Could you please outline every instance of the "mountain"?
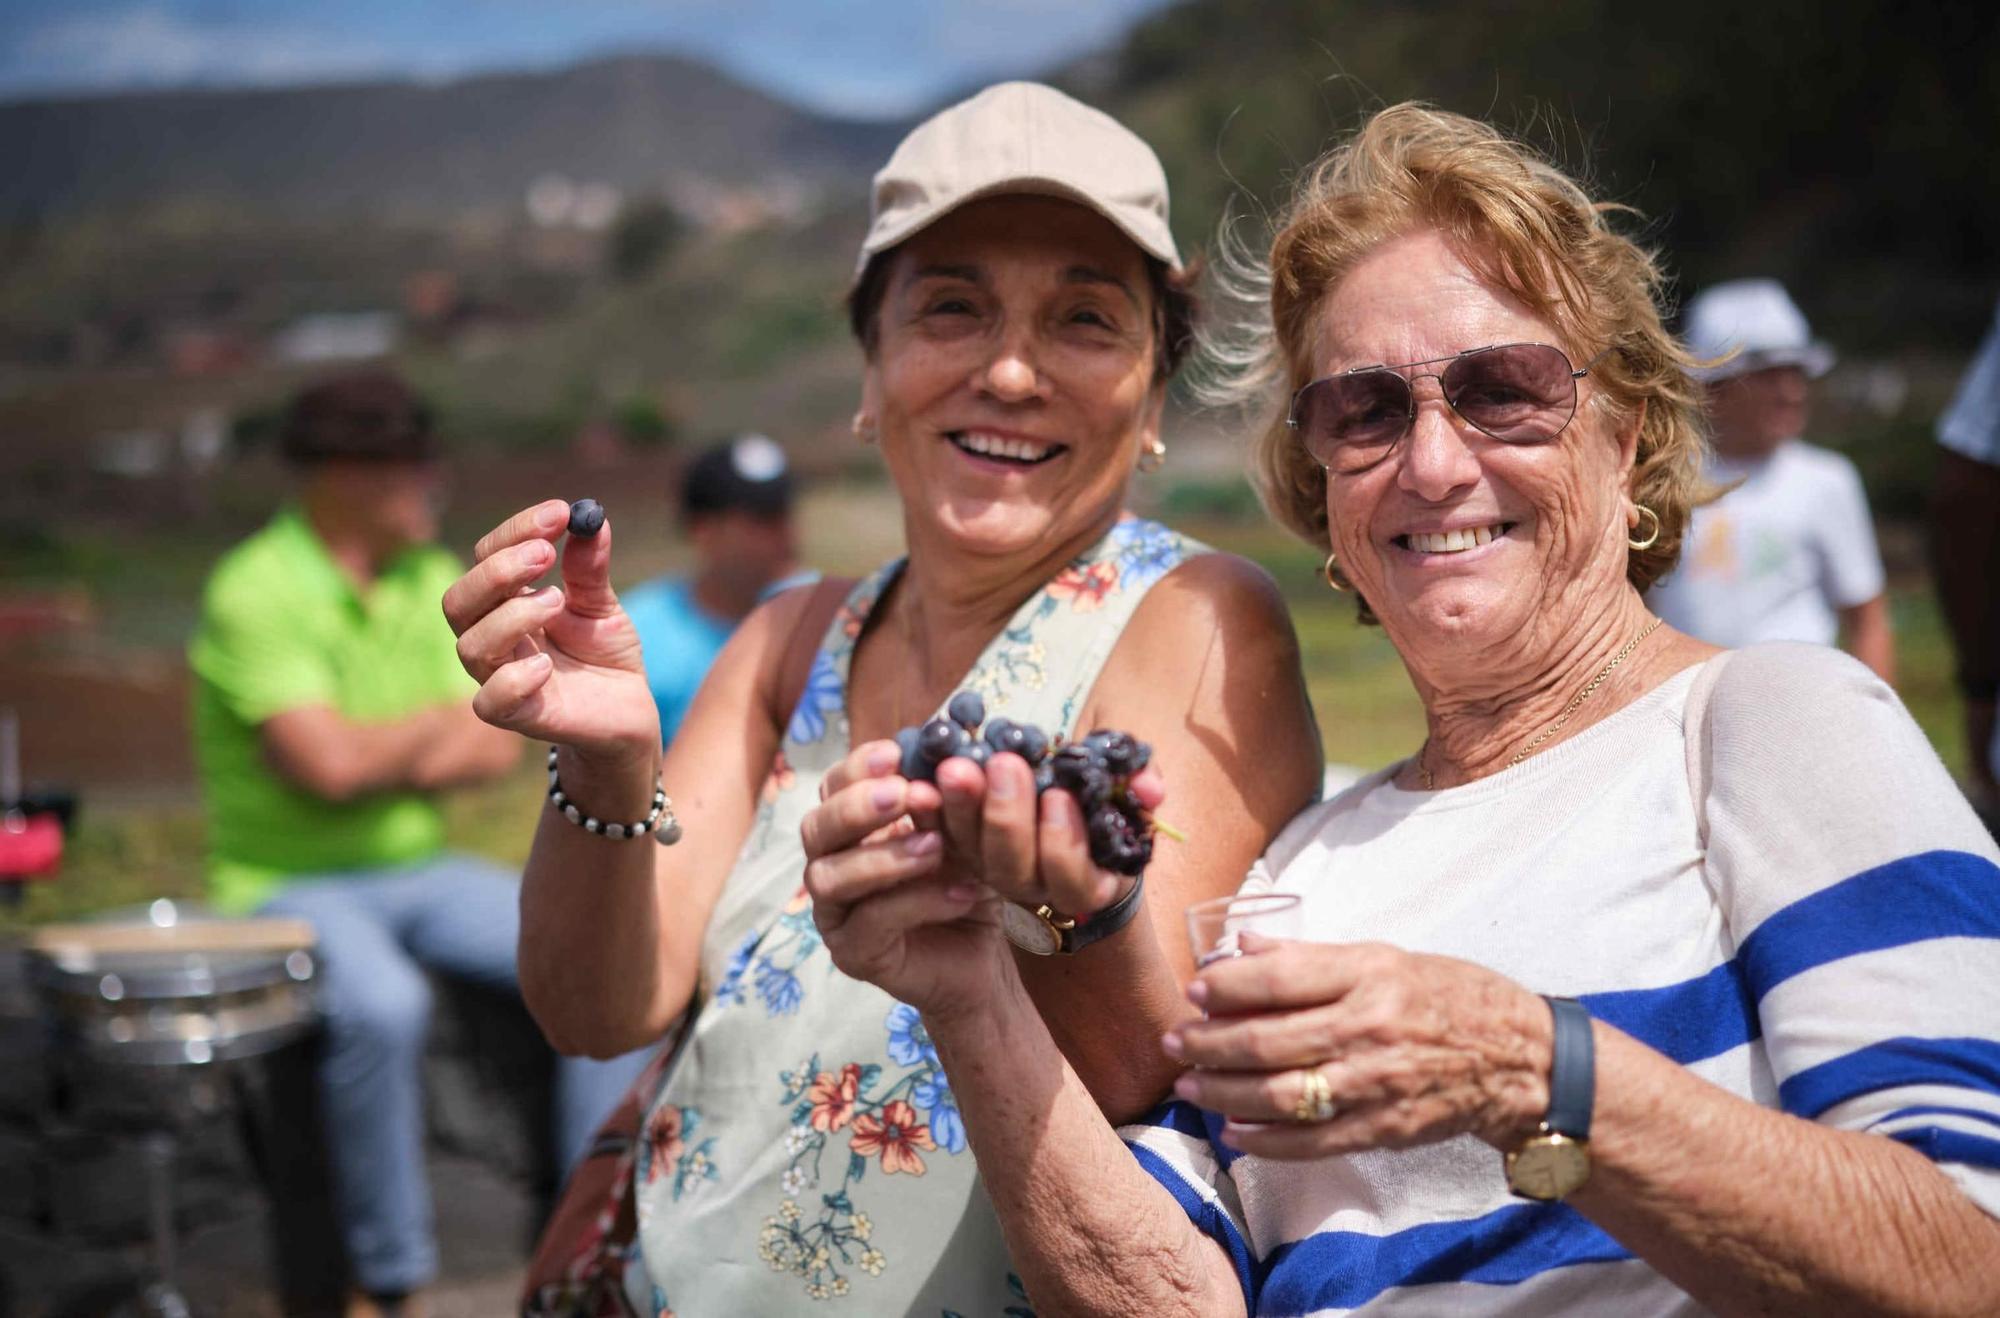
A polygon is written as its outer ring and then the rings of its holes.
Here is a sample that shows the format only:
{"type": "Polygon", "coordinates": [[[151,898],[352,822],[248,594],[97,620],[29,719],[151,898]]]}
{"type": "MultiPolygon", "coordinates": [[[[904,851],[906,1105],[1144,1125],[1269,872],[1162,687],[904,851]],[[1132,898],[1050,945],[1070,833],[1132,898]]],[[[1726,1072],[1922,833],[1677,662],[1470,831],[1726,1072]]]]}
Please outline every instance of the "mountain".
{"type": "Polygon", "coordinates": [[[670,179],[692,175],[720,183],[744,183],[782,175],[817,184],[866,177],[901,133],[901,125],[834,120],[787,105],[698,62],[670,56],[625,56],[553,71],[479,76],[439,85],[400,81],[272,90],[182,91],[0,103],[0,217],[72,213],[191,198],[238,203],[277,213],[436,215],[520,199],[533,179],[550,172],[640,192],[658,192],[670,179]]]}

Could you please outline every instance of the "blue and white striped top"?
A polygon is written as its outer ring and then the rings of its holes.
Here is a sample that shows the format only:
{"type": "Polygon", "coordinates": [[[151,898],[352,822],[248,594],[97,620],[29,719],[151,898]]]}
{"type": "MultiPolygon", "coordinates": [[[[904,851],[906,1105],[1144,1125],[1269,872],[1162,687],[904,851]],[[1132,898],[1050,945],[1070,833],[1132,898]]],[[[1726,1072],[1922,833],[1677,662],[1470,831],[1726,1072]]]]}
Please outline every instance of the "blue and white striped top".
{"type": "MultiPolygon", "coordinates": [[[[1481,962],[1538,992],[1579,997],[1592,1013],[1733,1093],[1819,1122],[1882,1134],[1926,1153],[1989,1214],[2000,1207],[2000,855],[1897,698],[1861,665],[1831,649],[1789,643],[1754,646],[1674,677],[1631,705],[1517,768],[1434,794],[1399,790],[1385,770],[1297,818],[1252,871],[1244,889],[1294,891],[1305,896],[1305,937],[1323,941],[1374,941],[1481,962]]],[[[1301,1164],[1237,1155],[1214,1140],[1220,1120],[1176,1102],[1121,1131],[1139,1161],[1233,1258],[1252,1313],[1679,1314],[1701,1312],[1691,1299],[1573,1208],[1512,1198],[1496,1151],[1468,1136],[1408,1152],[1380,1151],[1301,1164]]]]}

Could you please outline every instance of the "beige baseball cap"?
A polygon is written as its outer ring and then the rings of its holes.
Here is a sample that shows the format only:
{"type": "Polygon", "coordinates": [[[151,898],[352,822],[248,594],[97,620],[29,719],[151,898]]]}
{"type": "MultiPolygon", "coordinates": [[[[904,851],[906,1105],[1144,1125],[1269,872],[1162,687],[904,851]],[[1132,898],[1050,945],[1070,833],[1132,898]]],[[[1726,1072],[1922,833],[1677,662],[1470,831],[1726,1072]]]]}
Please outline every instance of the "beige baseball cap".
{"type": "Polygon", "coordinates": [[[971,201],[1001,194],[1045,195],[1075,201],[1103,215],[1144,251],[1178,272],[1183,267],[1168,222],[1168,189],[1164,170],[1150,146],[1110,116],[1045,85],[1019,81],[996,84],[922,122],[905,137],[872,183],[870,225],[854,269],[858,279],[870,259],[971,201]]]}

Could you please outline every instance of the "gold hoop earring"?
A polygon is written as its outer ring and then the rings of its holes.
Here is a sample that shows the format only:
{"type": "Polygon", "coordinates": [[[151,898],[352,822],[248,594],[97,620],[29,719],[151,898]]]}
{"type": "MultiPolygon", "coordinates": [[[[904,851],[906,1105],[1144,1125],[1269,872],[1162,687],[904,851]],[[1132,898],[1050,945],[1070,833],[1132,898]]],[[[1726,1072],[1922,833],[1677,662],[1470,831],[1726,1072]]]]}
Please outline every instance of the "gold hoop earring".
{"type": "Polygon", "coordinates": [[[1652,522],[1652,530],[1643,541],[1628,539],[1628,547],[1634,551],[1642,551],[1652,548],[1659,540],[1663,527],[1659,515],[1646,505],[1639,504],[1634,505],[1642,523],[1649,517],[1652,522]]]}
{"type": "Polygon", "coordinates": [[[1140,455],[1137,464],[1138,471],[1149,473],[1159,470],[1165,464],[1167,449],[1163,442],[1156,437],[1140,455]]]}
{"type": "Polygon", "coordinates": [[[1323,566],[1323,576],[1328,586],[1339,593],[1352,593],[1354,587],[1340,575],[1336,554],[1329,553],[1323,566]]]}

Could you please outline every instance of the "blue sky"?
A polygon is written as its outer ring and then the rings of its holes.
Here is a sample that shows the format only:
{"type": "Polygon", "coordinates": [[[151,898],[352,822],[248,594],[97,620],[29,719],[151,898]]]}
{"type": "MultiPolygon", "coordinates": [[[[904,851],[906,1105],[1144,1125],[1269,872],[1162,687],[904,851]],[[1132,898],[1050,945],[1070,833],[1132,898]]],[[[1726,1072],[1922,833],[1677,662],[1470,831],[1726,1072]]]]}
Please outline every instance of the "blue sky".
{"type": "Polygon", "coordinates": [[[0,0],[0,99],[89,90],[192,85],[278,85],[388,74],[444,78],[482,69],[546,66],[620,49],[674,50],[701,56],[786,99],[835,112],[875,117],[909,113],[979,79],[1034,72],[1111,44],[1136,16],[1161,7],[1164,0],[305,0],[0,0]]]}

